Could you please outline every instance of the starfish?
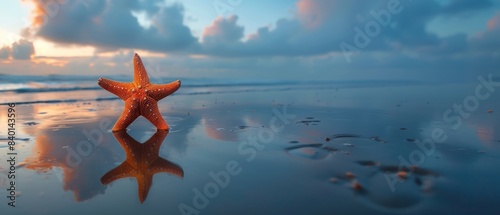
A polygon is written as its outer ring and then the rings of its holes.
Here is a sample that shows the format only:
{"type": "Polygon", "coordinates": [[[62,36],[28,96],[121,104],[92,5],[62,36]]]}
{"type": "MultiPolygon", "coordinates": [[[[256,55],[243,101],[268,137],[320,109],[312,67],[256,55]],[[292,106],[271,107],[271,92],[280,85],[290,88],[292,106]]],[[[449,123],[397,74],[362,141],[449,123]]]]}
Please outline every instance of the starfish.
{"type": "Polygon", "coordinates": [[[157,102],[162,99],[178,90],[181,84],[180,79],[167,84],[154,84],[150,83],[149,78],[141,59],[138,54],[135,54],[133,59],[134,69],[134,75],[133,82],[128,83],[115,81],[104,78],[99,78],[98,81],[99,86],[121,98],[125,102],[125,106],[123,112],[112,129],[112,131],[117,131],[125,129],[136,119],[141,115],[151,122],[159,130],[168,130],[169,126],[163,118],[159,110],[157,102]]]}
{"type": "Polygon", "coordinates": [[[182,178],[184,174],[183,169],[179,166],[163,158],[159,157],[159,149],[164,139],[167,135],[168,131],[159,130],[148,140],[142,144],[133,139],[125,130],[113,133],[115,137],[125,151],[126,153],[126,160],[120,165],[106,173],[101,179],[101,183],[105,185],[122,178],[133,177],[137,178],[139,199],[141,203],[143,203],[149,192],[154,174],[162,172],[173,174],[182,178]]]}

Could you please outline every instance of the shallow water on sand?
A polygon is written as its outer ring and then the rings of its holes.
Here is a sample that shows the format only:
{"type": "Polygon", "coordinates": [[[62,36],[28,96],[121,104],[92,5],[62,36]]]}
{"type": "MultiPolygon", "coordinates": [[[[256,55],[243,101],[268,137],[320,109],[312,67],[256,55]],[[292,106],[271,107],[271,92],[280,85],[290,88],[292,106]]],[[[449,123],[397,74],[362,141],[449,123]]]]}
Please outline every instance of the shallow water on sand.
{"type": "MultiPolygon", "coordinates": [[[[184,175],[158,171],[153,174],[151,187],[143,203],[139,201],[140,182],[134,177],[114,180],[107,186],[100,181],[103,176],[129,158],[110,128],[121,113],[123,103],[119,100],[83,101],[16,105],[18,138],[16,147],[18,154],[16,186],[18,193],[15,209],[8,207],[5,198],[0,205],[0,209],[11,214],[88,214],[107,212],[119,213],[170,214],[195,213],[208,214],[433,214],[441,213],[468,214],[474,213],[489,214],[498,212],[496,204],[500,196],[500,175],[497,170],[500,160],[499,109],[500,93],[492,93],[490,98],[480,101],[479,106],[461,121],[443,122],[443,115],[454,103],[462,104],[467,96],[474,95],[475,84],[465,85],[419,86],[336,87],[308,90],[302,88],[271,91],[242,91],[219,94],[182,94],[169,97],[160,102],[160,108],[171,129],[157,152],[157,156],[181,168],[184,175]]],[[[154,127],[141,117],[129,127],[127,142],[145,143],[155,132],[154,127]]],[[[4,195],[7,185],[6,115],[0,117],[0,186],[4,195]]],[[[62,92],[55,92],[58,96],[47,93],[46,98],[59,97],[62,92]]],[[[84,91],[88,93],[106,94],[102,91],[84,91]]],[[[24,92],[19,98],[33,96],[24,92]]],[[[1,106],[3,114],[7,106],[1,106]]]]}

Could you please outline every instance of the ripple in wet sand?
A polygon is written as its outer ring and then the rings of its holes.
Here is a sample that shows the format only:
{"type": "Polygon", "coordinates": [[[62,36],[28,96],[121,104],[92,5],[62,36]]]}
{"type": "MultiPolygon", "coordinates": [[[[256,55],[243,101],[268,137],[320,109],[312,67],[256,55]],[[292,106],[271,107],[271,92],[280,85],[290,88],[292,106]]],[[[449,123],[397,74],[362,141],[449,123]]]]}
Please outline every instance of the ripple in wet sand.
{"type": "Polygon", "coordinates": [[[236,127],[239,129],[245,129],[250,128],[250,126],[242,125],[236,127]]]}
{"type": "Polygon", "coordinates": [[[344,184],[346,189],[350,189],[367,205],[383,212],[406,212],[417,207],[425,202],[426,198],[433,197],[425,194],[432,191],[435,182],[435,178],[438,174],[430,170],[423,168],[414,166],[399,169],[397,165],[381,165],[377,162],[370,160],[361,160],[354,162],[362,166],[377,166],[378,171],[373,175],[365,177],[363,175],[358,176],[351,172],[347,172],[330,178],[329,181],[331,184],[338,185],[344,184]],[[391,188],[387,180],[387,174],[392,174],[391,178],[395,180],[401,180],[397,183],[391,188]]]}
{"type": "Polygon", "coordinates": [[[321,160],[327,158],[330,154],[332,152],[324,148],[322,148],[323,144],[306,144],[308,145],[303,145],[290,147],[286,148],[286,150],[287,154],[292,155],[290,156],[301,158],[313,160],[321,160]]]}
{"type": "Polygon", "coordinates": [[[337,142],[341,140],[339,139],[357,139],[355,140],[350,140],[346,143],[341,143],[348,147],[361,146],[374,146],[373,142],[387,143],[386,141],[381,138],[377,136],[375,136],[368,138],[362,137],[361,135],[345,133],[341,133],[343,134],[336,134],[325,138],[325,141],[328,142],[334,141],[337,142]]]}
{"type": "MultiPolygon", "coordinates": [[[[395,185],[394,189],[391,189],[387,182],[386,176],[380,172],[379,173],[369,178],[363,178],[363,184],[360,184],[364,190],[362,193],[363,195],[359,196],[364,204],[382,212],[401,213],[405,213],[423,203],[426,197],[430,197],[424,195],[424,187],[415,183],[402,182],[395,185]]],[[[353,187],[350,188],[355,192],[359,193],[353,187]]],[[[350,186],[354,185],[352,182],[350,186]]]]}
{"type": "Polygon", "coordinates": [[[381,166],[380,165],[379,170],[383,172],[393,173],[397,173],[401,171],[409,172],[414,173],[418,175],[425,176],[434,176],[436,177],[440,175],[437,173],[427,169],[420,167],[413,166],[409,168],[408,167],[404,167],[400,168],[401,167],[393,165],[389,165],[387,166],[381,166]]]}
{"type": "Polygon", "coordinates": [[[31,122],[27,122],[23,123],[24,125],[33,126],[39,124],[38,122],[30,121],[31,122]]]}
{"type": "Polygon", "coordinates": [[[305,126],[313,125],[317,125],[322,121],[318,120],[304,120],[296,122],[297,125],[307,125],[305,126]]]}
{"type": "Polygon", "coordinates": [[[350,143],[343,143],[344,146],[349,147],[354,147],[356,146],[350,143]]]}
{"type": "Polygon", "coordinates": [[[329,137],[331,140],[341,138],[360,138],[361,136],[354,134],[337,134],[333,135],[329,137]]]}
{"type": "Polygon", "coordinates": [[[386,141],[381,138],[377,136],[374,136],[369,138],[374,141],[379,142],[388,143],[386,141]]]}
{"type": "Polygon", "coordinates": [[[379,166],[379,163],[374,161],[366,160],[362,160],[354,162],[362,166],[379,166]]]}
{"type": "Polygon", "coordinates": [[[409,142],[419,142],[417,139],[413,138],[407,138],[406,141],[409,142]]]}
{"type": "Polygon", "coordinates": [[[237,126],[233,129],[228,130],[230,131],[234,131],[243,130],[251,128],[253,128],[253,127],[245,125],[240,125],[238,126],[237,126]]]}

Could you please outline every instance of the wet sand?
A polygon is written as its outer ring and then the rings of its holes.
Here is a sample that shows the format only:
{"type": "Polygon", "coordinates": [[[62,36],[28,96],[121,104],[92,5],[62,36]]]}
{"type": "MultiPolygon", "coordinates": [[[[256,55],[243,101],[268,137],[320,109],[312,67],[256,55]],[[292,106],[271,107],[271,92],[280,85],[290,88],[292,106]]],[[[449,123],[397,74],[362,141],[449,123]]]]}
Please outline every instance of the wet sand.
{"type": "MultiPolygon", "coordinates": [[[[20,102],[35,97],[45,98],[45,102],[20,104],[16,106],[17,122],[17,207],[13,209],[7,206],[7,200],[1,202],[0,209],[11,214],[91,214],[107,212],[130,214],[187,214],[191,213],[212,214],[468,214],[476,213],[487,214],[498,212],[497,201],[500,197],[500,175],[497,170],[500,163],[499,107],[500,93],[492,93],[488,99],[481,100],[477,108],[467,117],[461,117],[462,123],[444,121],[443,114],[456,103],[461,105],[468,96],[473,95],[477,83],[467,84],[393,86],[389,85],[348,87],[326,86],[320,88],[294,87],[259,90],[260,86],[247,86],[242,90],[224,89],[224,93],[185,93],[196,90],[182,88],[176,94],[161,101],[159,107],[171,128],[158,150],[145,152],[144,156],[154,156],[156,160],[142,162],[149,164],[160,158],[176,171],[153,171],[155,165],[151,165],[152,183],[142,182],[137,177],[126,175],[103,181],[103,176],[128,160],[133,160],[110,130],[123,109],[121,100],[91,100],[108,93],[102,90],[13,94],[5,95],[1,102],[20,102]],[[78,100],[49,102],[54,98],[80,98],[78,100]],[[141,185],[151,186],[147,194],[141,194],[141,185]]],[[[147,141],[157,132],[145,118],[139,118],[129,127],[127,140],[141,144],[147,141]]],[[[0,115],[0,188],[7,189],[7,167],[6,115],[0,115]]],[[[8,108],[2,104],[2,113],[8,108]]],[[[453,113],[448,116],[460,116],[453,113]]]]}

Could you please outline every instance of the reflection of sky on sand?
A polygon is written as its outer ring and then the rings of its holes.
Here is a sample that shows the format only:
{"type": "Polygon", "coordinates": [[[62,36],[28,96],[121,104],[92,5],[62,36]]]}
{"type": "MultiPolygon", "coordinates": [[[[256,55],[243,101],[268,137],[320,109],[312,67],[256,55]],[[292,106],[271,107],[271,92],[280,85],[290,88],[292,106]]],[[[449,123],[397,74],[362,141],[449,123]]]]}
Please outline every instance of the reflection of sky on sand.
{"type": "Polygon", "coordinates": [[[83,131],[92,131],[98,123],[97,118],[94,112],[87,114],[69,114],[74,116],[67,121],[63,118],[51,117],[50,114],[58,113],[59,109],[63,109],[69,113],[79,109],[68,107],[64,108],[59,107],[55,108],[41,108],[46,111],[49,116],[42,119],[35,118],[41,123],[37,125],[36,133],[37,137],[33,146],[31,156],[25,159],[26,168],[35,170],[39,172],[52,172],[53,167],[58,169],[52,173],[59,173],[62,180],[62,185],[63,189],[73,191],[77,202],[87,200],[100,193],[104,193],[105,187],[99,183],[99,179],[105,172],[106,168],[113,164],[116,159],[120,157],[116,151],[118,147],[114,146],[112,137],[104,135],[102,140],[98,146],[92,145],[87,156],[87,149],[82,153],[78,153],[77,146],[80,142],[88,139],[83,131]],[[79,163],[73,167],[68,161],[68,156],[74,157],[78,157],[79,163]],[[76,154],[70,154],[70,152],[76,152],[76,154]]]}
{"type": "MultiPolygon", "coordinates": [[[[464,87],[384,87],[365,89],[331,89],[312,91],[249,92],[232,94],[172,96],[159,104],[163,115],[173,128],[165,139],[166,144],[159,149],[159,156],[179,165],[184,169],[184,178],[180,180],[167,174],[158,174],[153,177],[154,183],[143,206],[137,199],[137,182],[133,179],[117,180],[108,187],[100,183],[101,176],[125,160],[126,156],[119,144],[108,130],[102,130],[102,142],[75,168],[65,162],[69,147],[77,147],[78,142],[89,139],[81,131],[96,129],[104,119],[110,119],[112,125],[121,112],[121,101],[105,101],[85,103],[36,104],[16,107],[23,115],[19,117],[20,134],[29,138],[20,149],[25,166],[19,169],[22,195],[19,200],[36,205],[44,205],[46,212],[77,210],[83,214],[114,208],[123,213],[178,213],[178,204],[193,202],[193,188],[202,189],[206,183],[212,181],[208,173],[222,170],[228,161],[234,160],[240,163],[243,170],[242,174],[233,177],[229,186],[221,190],[218,197],[210,200],[210,205],[201,212],[205,214],[235,213],[244,214],[257,214],[264,211],[274,214],[295,214],[300,213],[321,214],[348,212],[352,213],[383,214],[390,212],[405,214],[416,214],[445,212],[459,204],[468,204],[473,208],[494,209],[493,205],[478,198],[465,200],[458,197],[484,194],[493,200],[499,198],[500,188],[494,186],[500,177],[494,170],[499,162],[500,147],[497,123],[500,119],[497,113],[486,113],[488,109],[498,106],[498,95],[488,100],[455,131],[441,119],[444,111],[454,103],[462,101],[472,88],[464,87]],[[445,143],[436,145],[436,151],[425,159],[419,170],[404,182],[397,184],[395,192],[388,190],[384,172],[394,177],[401,156],[407,159],[412,152],[419,149],[417,143],[429,137],[432,129],[442,127],[450,137],[445,143]],[[283,105],[287,105],[287,112],[297,116],[280,132],[275,134],[273,140],[261,151],[256,151],[256,159],[247,163],[248,154],[238,154],[238,146],[249,138],[257,136],[260,128],[268,127],[275,108],[282,111],[283,105]],[[357,192],[351,188],[355,181],[363,186],[365,192],[357,192]],[[345,177],[346,172],[352,172],[356,178],[345,177]],[[482,185],[489,185],[489,190],[477,189],[482,185]],[[353,134],[337,138],[339,134],[353,134]],[[57,179],[59,171],[62,181],[57,179]]],[[[144,142],[155,133],[152,125],[141,117],[130,126],[129,134],[139,142],[144,142]]],[[[472,211],[463,210],[456,214],[465,214],[472,211]]]]}

